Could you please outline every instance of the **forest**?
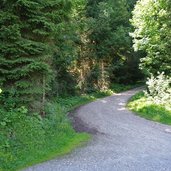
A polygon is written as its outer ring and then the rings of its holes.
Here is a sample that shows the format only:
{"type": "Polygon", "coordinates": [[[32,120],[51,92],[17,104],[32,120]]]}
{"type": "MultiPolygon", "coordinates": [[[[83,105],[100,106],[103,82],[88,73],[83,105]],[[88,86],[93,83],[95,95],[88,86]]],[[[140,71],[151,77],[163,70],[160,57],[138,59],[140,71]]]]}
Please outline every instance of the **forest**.
{"type": "Polygon", "coordinates": [[[147,91],[138,93],[133,97],[128,105],[130,109],[144,117],[153,120],[156,110],[159,115],[165,113],[165,118],[158,118],[156,121],[171,125],[171,14],[171,0],[165,0],[61,0],[1,0],[0,7],[0,124],[0,171],[7,171],[21,169],[68,153],[73,149],[81,144],[86,142],[91,139],[91,135],[75,131],[69,118],[68,113],[79,106],[95,100],[99,98],[140,86],[145,85],[147,91]],[[144,108],[137,108],[140,104],[144,108]]]}

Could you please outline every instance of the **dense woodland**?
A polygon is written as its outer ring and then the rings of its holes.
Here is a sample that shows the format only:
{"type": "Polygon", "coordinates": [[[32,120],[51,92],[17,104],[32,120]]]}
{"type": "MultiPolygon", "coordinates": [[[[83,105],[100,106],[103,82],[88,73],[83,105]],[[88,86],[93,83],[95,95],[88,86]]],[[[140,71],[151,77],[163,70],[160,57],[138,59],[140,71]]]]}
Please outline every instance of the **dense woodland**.
{"type": "Polygon", "coordinates": [[[112,88],[115,84],[124,86],[134,85],[139,81],[141,81],[151,74],[155,76],[160,72],[164,72],[167,76],[171,77],[171,0],[114,0],[16,0],[1,0],[0,7],[0,87],[2,90],[0,97],[0,161],[2,170],[14,170],[21,167],[44,160],[49,155],[49,151],[55,151],[53,148],[55,144],[61,145],[59,142],[65,140],[61,147],[66,146],[77,138],[77,143],[85,139],[87,135],[79,134],[75,133],[67,118],[66,113],[77,104],[74,100],[80,101],[81,96],[99,92],[105,92],[112,88]],[[48,151],[43,151],[45,158],[40,159],[41,153],[38,153],[46,146],[53,147],[48,151]],[[28,154],[34,156],[27,160],[23,159],[28,154]],[[57,136],[56,140],[52,140],[54,136],[57,136]]]}
{"type": "Polygon", "coordinates": [[[0,75],[1,73],[1,86],[4,92],[4,99],[6,104],[8,100],[14,106],[28,105],[31,110],[38,109],[38,112],[44,113],[44,107],[47,97],[68,94],[83,93],[98,90],[104,90],[108,88],[112,82],[123,83],[132,83],[140,79],[140,72],[138,69],[139,54],[133,52],[132,44],[132,40],[129,35],[132,29],[129,21],[134,2],[130,0],[106,1],[84,1],[86,0],[70,1],[25,1],[13,1],[12,7],[10,1],[4,1],[1,5],[1,52],[0,75]]]}

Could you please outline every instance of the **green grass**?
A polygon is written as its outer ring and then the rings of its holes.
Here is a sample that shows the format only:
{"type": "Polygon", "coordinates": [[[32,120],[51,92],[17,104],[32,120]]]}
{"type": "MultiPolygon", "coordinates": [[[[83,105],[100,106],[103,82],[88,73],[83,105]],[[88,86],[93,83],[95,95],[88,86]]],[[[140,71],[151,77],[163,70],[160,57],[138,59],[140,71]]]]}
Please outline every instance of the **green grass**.
{"type": "Polygon", "coordinates": [[[67,112],[75,107],[78,103],[79,98],[77,97],[74,102],[71,102],[75,99],[69,99],[66,103],[66,100],[62,102],[62,99],[60,102],[56,101],[49,103],[46,110],[47,114],[46,118],[42,119],[38,115],[30,116],[21,110],[21,111],[12,111],[5,112],[0,111],[0,116],[4,115],[4,117],[0,117],[0,120],[5,117],[7,121],[5,126],[0,125],[0,170],[7,171],[12,171],[17,170],[28,167],[41,162],[49,160],[62,155],[70,153],[73,149],[86,143],[91,137],[88,133],[78,133],[73,129],[69,119],[67,118],[67,112]],[[12,131],[13,136],[9,137],[12,131]]]}
{"type": "Polygon", "coordinates": [[[171,125],[171,109],[165,106],[153,104],[153,103],[148,101],[143,92],[139,92],[141,93],[138,93],[130,99],[130,100],[128,104],[128,108],[134,112],[138,115],[146,119],[151,120],[157,122],[163,123],[164,124],[171,125]]]}
{"type": "MultiPolygon", "coordinates": [[[[9,170],[20,170],[21,168],[25,168],[33,165],[39,163],[61,156],[62,156],[69,153],[74,149],[79,146],[83,145],[85,143],[90,139],[90,135],[83,133],[80,134],[72,132],[69,136],[66,134],[47,139],[47,140],[42,147],[43,148],[35,148],[35,146],[31,146],[29,151],[24,151],[24,154],[23,151],[19,159],[15,164],[17,164],[15,167],[13,164],[9,170]]],[[[66,130],[69,132],[73,130],[66,130]]]]}
{"type": "Polygon", "coordinates": [[[48,103],[46,109],[47,116],[43,119],[39,116],[34,113],[31,117],[25,109],[16,110],[12,111],[4,111],[0,109],[0,171],[12,171],[17,170],[31,166],[35,164],[39,163],[70,153],[73,149],[86,143],[91,137],[88,133],[78,133],[73,129],[70,121],[68,118],[68,112],[79,106],[90,102],[100,98],[108,96],[114,93],[118,93],[135,87],[138,85],[128,86],[117,84],[113,84],[109,90],[101,92],[95,92],[78,96],[58,97],[48,103]]]}

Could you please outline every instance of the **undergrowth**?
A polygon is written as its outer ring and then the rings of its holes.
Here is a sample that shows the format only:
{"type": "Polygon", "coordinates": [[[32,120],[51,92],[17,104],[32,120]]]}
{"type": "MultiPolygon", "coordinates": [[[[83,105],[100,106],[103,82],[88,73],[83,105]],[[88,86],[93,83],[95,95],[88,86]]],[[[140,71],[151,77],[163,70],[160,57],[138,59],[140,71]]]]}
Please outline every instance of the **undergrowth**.
{"type": "Polygon", "coordinates": [[[29,113],[25,107],[21,107],[16,109],[4,109],[1,105],[0,112],[0,171],[11,171],[16,170],[30,166],[68,153],[72,151],[76,147],[84,143],[89,140],[91,136],[86,133],[78,133],[74,130],[68,117],[68,112],[79,106],[103,97],[108,96],[112,94],[127,90],[136,86],[128,86],[117,84],[113,84],[109,90],[101,92],[94,92],[90,94],[86,94],[78,96],[58,97],[47,103],[46,110],[47,115],[44,119],[39,115],[35,113],[29,113]]]}

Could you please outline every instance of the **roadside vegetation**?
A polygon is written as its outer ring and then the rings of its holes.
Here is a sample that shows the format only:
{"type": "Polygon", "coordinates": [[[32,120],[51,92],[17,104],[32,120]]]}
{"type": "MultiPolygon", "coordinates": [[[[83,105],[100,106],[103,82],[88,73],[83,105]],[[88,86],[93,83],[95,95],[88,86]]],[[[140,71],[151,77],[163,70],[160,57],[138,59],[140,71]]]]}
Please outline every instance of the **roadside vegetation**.
{"type": "Polygon", "coordinates": [[[55,98],[47,103],[45,110],[46,110],[46,117],[42,118],[39,114],[35,113],[29,114],[28,110],[24,107],[19,108],[10,110],[0,109],[0,128],[1,132],[0,137],[0,170],[11,171],[23,168],[63,155],[71,152],[74,148],[84,144],[91,138],[91,135],[84,133],[76,133],[68,117],[68,112],[79,106],[95,100],[99,98],[105,97],[123,91],[125,91],[140,85],[141,84],[131,85],[113,84],[110,89],[104,91],[94,92],[89,94],[85,94],[78,96],[71,96],[61,97],[55,98]]]}
{"type": "Polygon", "coordinates": [[[144,72],[147,78],[146,84],[146,88],[145,92],[139,93],[132,98],[128,105],[128,107],[139,115],[147,119],[171,125],[171,57],[170,59],[171,51],[170,45],[171,33],[169,30],[171,29],[170,21],[169,19],[171,15],[171,2],[168,0],[160,0],[156,1],[150,0],[138,0],[133,11],[133,16],[131,22],[134,27],[134,31],[131,35],[133,38],[134,45],[133,46],[135,51],[142,51],[146,54],[141,58],[140,67],[144,72]]]}
{"type": "Polygon", "coordinates": [[[157,122],[163,123],[164,124],[171,125],[171,107],[170,109],[165,107],[164,105],[158,105],[154,103],[150,102],[149,102],[147,98],[143,92],[140,92],[131,98],[127,106],[129,106],[127,107],[138,115],[146,119],[151,120],[157,122]]]}
{"type": "Polygon", "coordinates": [[[164,73],[162,73],[157,76],[158,77],[151,76],[146,83],[147,85],[147,90],[144,91],[137,94],[131,98],[129,103],[128,104],[128,108],[133,111],[138,115],[147,119],[151,120],[165,124],[171,125],[171,81],[170,77],[165,76],[164,73]]]}
{"type": "Polygon", "coordinates": [[[91,137],[85,133],[76,133],[67,117],[67,111],[73,107],[76,103],[68,105],[65,105],[61,102],[55,102],[51,104],[47,104],[46,109],[47,115],[43,119],[39,114],[35,113],[30,114],[26,108],[22,107],[10,110],[0,109],[0,131],[1,129],[0,138],[0,169],[6,171],[15,170],[41,162],[68,153],[73,149],[78,146],[87,141],[91,137]]]}

